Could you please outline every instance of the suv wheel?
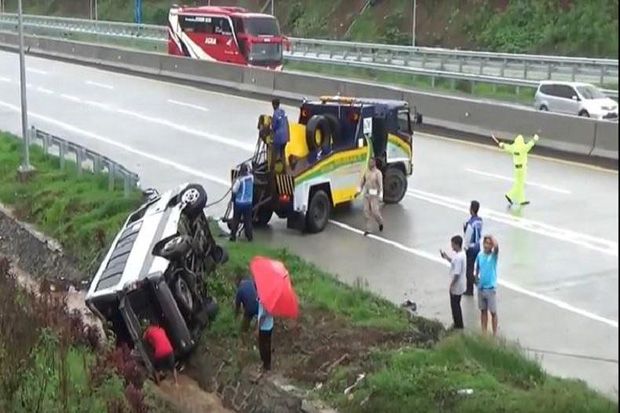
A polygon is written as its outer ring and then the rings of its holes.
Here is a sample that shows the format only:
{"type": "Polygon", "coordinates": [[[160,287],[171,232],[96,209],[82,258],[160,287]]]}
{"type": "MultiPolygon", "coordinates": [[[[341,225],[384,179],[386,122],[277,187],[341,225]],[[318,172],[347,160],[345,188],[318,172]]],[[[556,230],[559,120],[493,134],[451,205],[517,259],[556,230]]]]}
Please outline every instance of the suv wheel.
{"type": "Polygon", "coordinates": [[[306,216],[307,230],[312,233],[317,233],[322,231],[327,224],[331,213],[331,201],[327,193],[324,190],[320,189],[313,194],[309,204],[306,216]]]}
{"type": "Polygon", "coordinates": [[[273,214],[273,210],[271,208],[267,207],[260,207],[256,213],[255,218],[254,216],[253,222],[254,226],[258,227],[258,228],[262,227],[266,227],[271,219],[273,214]]]}
{"type": "Polygon", "coordinates": [[[183,190],[179,196],[180,201],[184,204],[183,212],[191,218],[195,218],[205,207],[207,202],[207,193],[201,185],[197,184],[190,184],[183,190]]]}
{"type": "Polygon", "coordinates": [[[548,107],[545,105],[541,105],[539,108],[540,111],[548,111],[548,107]]]}
{"type": "Polygon", "coordinates": [[[185,279],[181,276],[177,278],[174,287],[174,292],[175,298],[182,312],[186,314],[191,314],[193,310],[194,306],[194,300],[189,286],[185,279]]]}

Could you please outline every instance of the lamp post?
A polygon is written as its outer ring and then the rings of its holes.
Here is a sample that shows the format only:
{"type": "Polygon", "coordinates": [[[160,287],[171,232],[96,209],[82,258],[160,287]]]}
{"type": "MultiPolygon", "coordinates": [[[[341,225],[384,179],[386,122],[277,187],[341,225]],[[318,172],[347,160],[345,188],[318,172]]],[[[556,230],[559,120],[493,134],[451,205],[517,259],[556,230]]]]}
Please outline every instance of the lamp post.
{"type": "Polygon", "coordinates": [[[417,4],[417,0],[413,0],[413,4],[412,17],[413,20],[412,25],[412,46],[415,47],[416,45],[416,14],[417,4]]]}
{"type": "Polygon", "coordinates": [[[275,16],[275,0],[271,0],[271,15],[274,16],[275,16]]]}
{"type": "Polygon", "coordinates": [[[22,0],[18,0],[18,20],[19,42],[20,83],[21,101],[21,118],[23,142],[23,154],[22,163],[19,168],[19,172],[22,174],[27,174],[33,170],[32,166],[30,164],[29,150],[30,140],[30,132],[28,126],[27,97],[25,65],[25,55],[23,29],[23,19],[22,0]]]}

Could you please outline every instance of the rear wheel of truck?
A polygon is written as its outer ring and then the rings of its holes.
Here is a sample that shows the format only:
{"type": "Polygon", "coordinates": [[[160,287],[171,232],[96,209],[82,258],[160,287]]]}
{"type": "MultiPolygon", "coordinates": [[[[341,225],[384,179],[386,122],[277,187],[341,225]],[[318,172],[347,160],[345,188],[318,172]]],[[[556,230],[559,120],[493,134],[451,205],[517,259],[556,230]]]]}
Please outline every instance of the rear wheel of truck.
{"type": "Polygon", "coordinates": [[[388,167],[385,173],[384,178],[383,201],[387,204],[395,204],[400,202],[404,197],[407,191],[408,183],[405,173],[399,167],[388,167]]]}
{"type": "Polygon", "coordinates": [[[312,195],[306,216],[306,225],[308,232],[313,233],[321,232],[326,226],[330,217],[332,204],[329,196],[323,189],[319,189],[312,195]]]}
{"type": "Polygon", "coordinates": [[[174,287],[174,295],[179,307],[183,313],[188,315],[191,314],[194,308],[194,300],[192,295],[191,290],[186,280],[181,276],[179,276],[176,281],[174,287]]]}

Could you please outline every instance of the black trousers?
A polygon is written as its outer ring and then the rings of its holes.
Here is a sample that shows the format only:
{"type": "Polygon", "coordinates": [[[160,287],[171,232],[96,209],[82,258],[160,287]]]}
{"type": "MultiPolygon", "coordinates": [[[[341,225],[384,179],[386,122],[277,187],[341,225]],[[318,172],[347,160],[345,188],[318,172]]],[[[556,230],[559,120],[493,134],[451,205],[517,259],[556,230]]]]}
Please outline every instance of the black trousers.
{"type": "Polygon", "coordinates": [[[258,342],[259,352],[263,365],[264,370],[271,370],[271,346],[272,330],[267,331],[259,330],[258,342]]]}
{"type": "Polygon", "coordinates": [[[450,301],[452,316],[454,324],[454,329],[464,329],[462,314],[461,305],[460,306],[461,299],[461,295],[450,294],[450,301]]]}
{"type": "Polygon", "coordinates": [[[233,217],[231,227],[231,234],[230,236],[231,240],[235,240],[237,235],[240,220],[243,220],[244,228],[245,235],[248,241],[252,241],[253,237],[252,218],[252,206],[250,205],[241,207],[234,205],[233,217]]]}
{"type": "Polygon", "coordinates": [[[474,267],[476,258],[480,250],[474,249],[466,249],[466,290],[465,295],[473,295],[474,283],[474,267]]]}

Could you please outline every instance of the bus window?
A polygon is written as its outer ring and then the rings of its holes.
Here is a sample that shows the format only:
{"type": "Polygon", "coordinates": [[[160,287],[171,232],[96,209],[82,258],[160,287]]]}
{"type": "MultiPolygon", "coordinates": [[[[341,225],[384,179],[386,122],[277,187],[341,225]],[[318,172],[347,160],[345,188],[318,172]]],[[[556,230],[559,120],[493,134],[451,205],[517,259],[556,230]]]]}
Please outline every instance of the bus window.
{"type": "Polygon", "coordinates": [[[184,32],[205,34],[228,35],[228,36],[232,35],[232,31],[229,22],[226,18],[198,16],[180,16],[179,20],[181,28],[184,32]]]}
{"type": "Polygon", "coordinates": [[[255,36],[280,36],[280,30],[276,19],[272,17],[249,17],[244,19],[244,25],[245,33],[255,36]]]}

